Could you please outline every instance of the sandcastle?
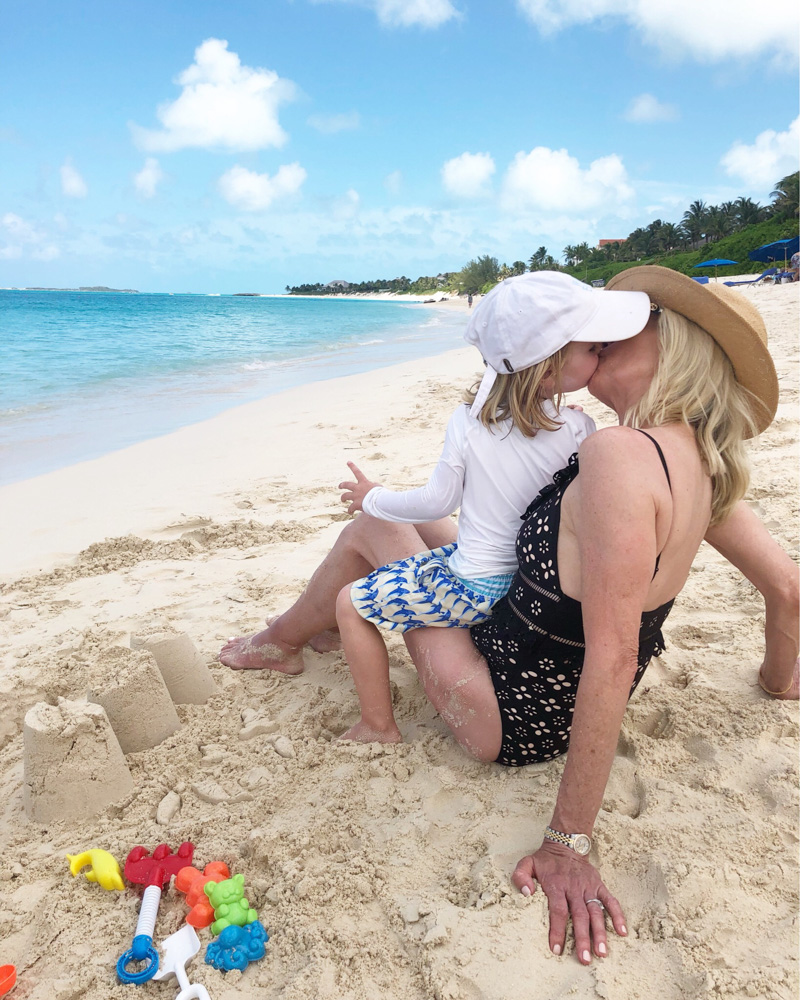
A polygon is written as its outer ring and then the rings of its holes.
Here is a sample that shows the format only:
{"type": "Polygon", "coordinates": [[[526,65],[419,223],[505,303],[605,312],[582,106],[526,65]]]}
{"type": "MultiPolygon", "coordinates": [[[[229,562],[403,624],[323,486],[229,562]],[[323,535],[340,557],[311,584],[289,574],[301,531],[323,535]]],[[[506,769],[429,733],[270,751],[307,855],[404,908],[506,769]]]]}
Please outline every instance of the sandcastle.
{"type": "Polygon", "coordinates": [[[134,790],[133,781],[118,740],[103,708],[92,703],[71,701],[61,698],[56,706],[40,703],[29,710],[24,719],[24,805],[28,817],[40,823],[84,818],[97,813],[134,790]]]}
{"type": "Polygon", "coordinates": [[[203,704],[217,689],[209,670],[187,633],[179,633],[159,628],[143,631],[131,636],[131,649],[136,650],[143,649],[152,654],[163,677],[174,704],[203,704]]]}
{"type": "Polygon", "coordinates": [[[104,708],[124,753],[138,752],[157,745],[180,728],[180,721],[166,684],[152,655],[143,651],[136,651],[120,647],[112,647],[106,651],[103,660],[103,675],[90,688],[86,698],[104,708]]]}
{"type": "Polygon", "coordinates": [[[56,706],[41,701],[27,712],[24,723],[24,805],[27,816],[37,822],[70,821],[96,814],[134,792],[134,784],[124,754],[153,748],[178,730],[181,724],[174,704],[201,704],[217,690],[210,672],[187,634],[159,630],[132,637],[130,648],[112,643],[100,649],[88,669],[89,680],[85,701],[59,699],[56,706]]]}

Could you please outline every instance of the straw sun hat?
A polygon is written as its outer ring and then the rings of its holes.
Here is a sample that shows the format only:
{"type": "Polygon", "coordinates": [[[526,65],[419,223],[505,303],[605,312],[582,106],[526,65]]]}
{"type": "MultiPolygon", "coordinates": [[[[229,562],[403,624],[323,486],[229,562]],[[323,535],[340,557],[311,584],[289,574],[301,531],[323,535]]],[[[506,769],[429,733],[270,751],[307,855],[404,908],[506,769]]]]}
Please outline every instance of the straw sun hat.
{"type": "Polygon", "coordinates": [[[606,289],[644,291],[656,305],[679,313],[711,335],[731,361],[737,381],[752,393],[757,401],[755,417],[757,433],[761,433],[771,422],[776,412],[778,400],[778,382],[774,364],[768,350],[766,329],[761,315],[745,294],[717,284],[702,285],[676,271],[664,267],[648,265],[628,269],[614,276],[607,284],[606,289]]]}

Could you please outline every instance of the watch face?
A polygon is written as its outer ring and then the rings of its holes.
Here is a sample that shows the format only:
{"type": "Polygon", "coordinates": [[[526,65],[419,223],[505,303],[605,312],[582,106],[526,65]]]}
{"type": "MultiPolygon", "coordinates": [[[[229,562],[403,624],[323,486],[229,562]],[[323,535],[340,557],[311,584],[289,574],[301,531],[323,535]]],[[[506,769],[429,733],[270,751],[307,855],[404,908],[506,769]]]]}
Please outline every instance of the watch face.
{"type": "Polygon", "coordinates": [[[586,855],[589,853],[591,846],[591,842],[588,836],[582,834],[574,836],[572,846],[574,851],[580,855],[586,855]]]}

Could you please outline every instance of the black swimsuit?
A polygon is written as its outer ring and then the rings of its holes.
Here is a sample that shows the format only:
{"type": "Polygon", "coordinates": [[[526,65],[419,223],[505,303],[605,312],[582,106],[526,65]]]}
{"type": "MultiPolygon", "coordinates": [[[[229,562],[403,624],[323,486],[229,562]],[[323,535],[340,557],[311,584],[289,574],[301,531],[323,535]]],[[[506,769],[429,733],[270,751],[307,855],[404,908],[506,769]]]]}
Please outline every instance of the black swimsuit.
{"type": "MultiPolygon", "coordinates": [[[[470,629],[475,645],[488,663],[502,718],[503,742],[496,762],[513,767],[549,760],[567,752],[577,688],[583,665],[585,650],[581,603],[564,594],[560,587],[557,564],[557,546],[563,493],[579,472],[578,455],[572,455],[568,467],[556,474],[553,483],[544,488],[525,512],[516,547],[519,568],[506,598],[497,604],[490,620],[470,629]]],[[[664,644],[661,628],[673,605],[674,600],[642,615],[639,636],[638,667],[630,694],[636,689],[651,658],[664,652],[664,644]]],[[[671,489],[668,469],[661,449],[650,435],[646,435],[656,446],[671,489]]]]}

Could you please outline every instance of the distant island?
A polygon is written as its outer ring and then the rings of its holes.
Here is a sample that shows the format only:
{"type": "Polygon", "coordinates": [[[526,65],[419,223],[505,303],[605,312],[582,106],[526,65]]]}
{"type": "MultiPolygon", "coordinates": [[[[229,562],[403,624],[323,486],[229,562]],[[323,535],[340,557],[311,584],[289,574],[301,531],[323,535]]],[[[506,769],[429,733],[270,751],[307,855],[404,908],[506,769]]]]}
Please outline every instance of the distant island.
{"type": "Polygon", "coordinates": [[[93,292],[105,292],[128,293],[138,294],[138,290],[129,288],[121,289],[113,288],[106,286],[81,286],[77,288],[61,288],[33,286],[28,286],[20,290],[31,291],[70,291],[93,292]]]}

